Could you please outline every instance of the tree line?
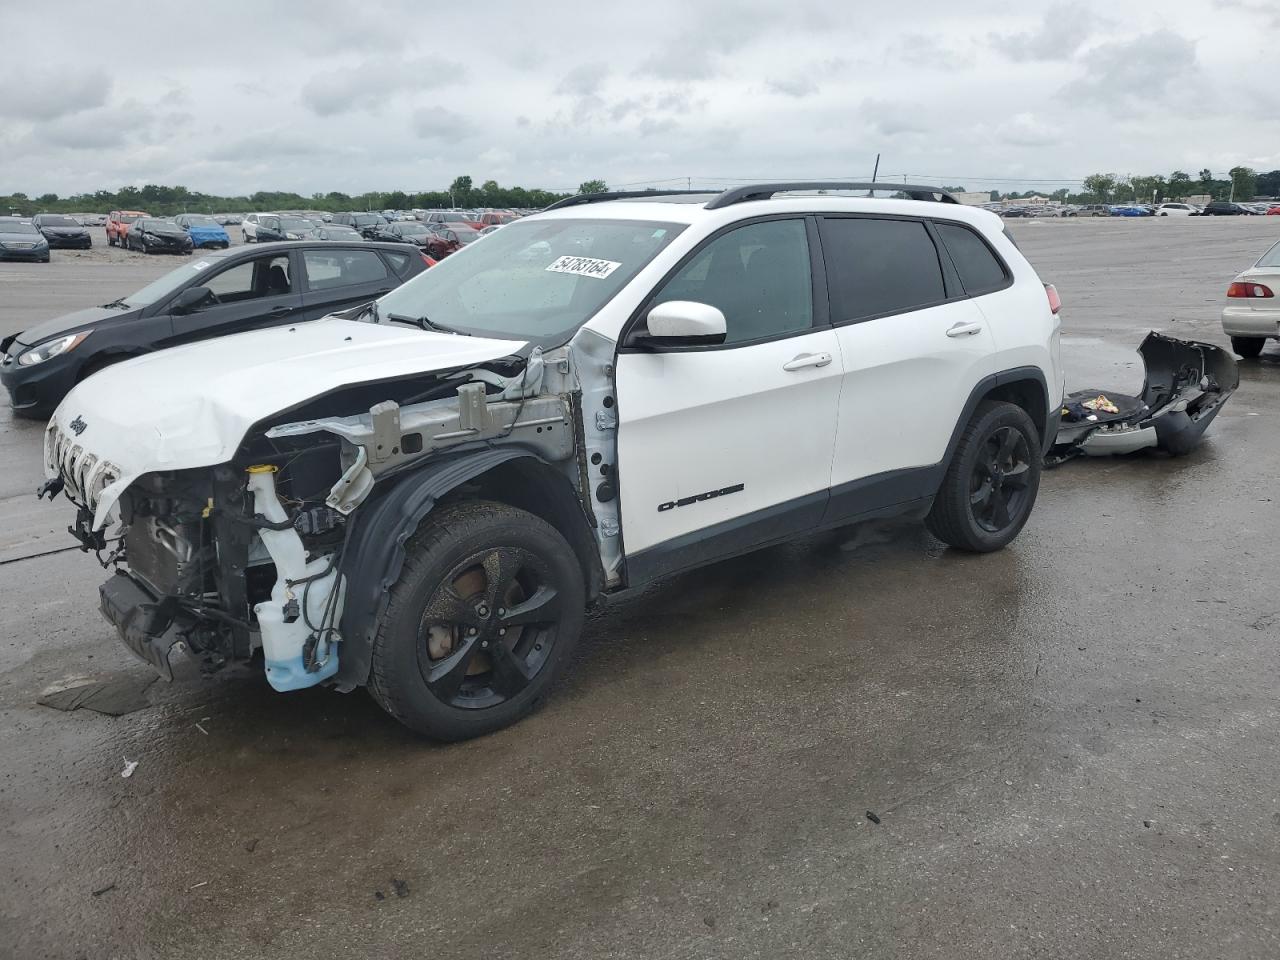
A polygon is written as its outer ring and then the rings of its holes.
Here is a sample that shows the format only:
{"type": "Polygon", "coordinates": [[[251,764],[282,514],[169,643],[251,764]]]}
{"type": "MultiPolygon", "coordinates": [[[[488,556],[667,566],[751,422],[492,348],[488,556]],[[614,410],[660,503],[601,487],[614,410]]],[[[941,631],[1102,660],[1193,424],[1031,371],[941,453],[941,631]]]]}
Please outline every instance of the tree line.
{"type": "MultiPolygon", "coordinates": [[[[1177,169],[1167,176],[1161,175],[1124,176],[1111,173],[1095,173],[1083,178],[1083,192],[1074,192],[1064,188],[1050,193],[1048,198],[1070,203],[1157,202],[1180,200],[1191,196],[1206,195],[1215,200],[1249,200],[1255,197],[1274,197],[1280,194],[1280,170],[1260,173],[1248,167],[1238,166],[1228,171],[1226,178],[1217,177],[1208,169],[1203,169],[1195,176],[1177,169]]],[[[992,199],[1018,199],[1035,195],[1035,191],[1020,193],[1001,193],[992,190],[992,199]]]]}
{"type": "MultiPolygon", "coordinates": [[[[421,192],[375,191],[354,195],[335,191],[307,196],[287,191],[259,191],[246,196],[223,196],[193,191],[183,186],[146,185],[141,187],[126,186],[115,191],[101,190],[62,197],[53,193],[30,197],[23,193],[0,195],[0,214],[28,216],[41,212],[62,213],[104,213],[120,209],[144,210],[159,217],[182,213],[246,212],[280,210],[316,210],[324,212],[339,212],[357,210],[464,208],[495,208],[540,209],[571,194],[534,188],[503,187],[493,180],[487,180],[477,187],[469,175],[456,177],[446,190],[421,192]]],[[[580,185],[579,193],[602,192],[608,188],[603,180],[589,180],[580,185]]]]}

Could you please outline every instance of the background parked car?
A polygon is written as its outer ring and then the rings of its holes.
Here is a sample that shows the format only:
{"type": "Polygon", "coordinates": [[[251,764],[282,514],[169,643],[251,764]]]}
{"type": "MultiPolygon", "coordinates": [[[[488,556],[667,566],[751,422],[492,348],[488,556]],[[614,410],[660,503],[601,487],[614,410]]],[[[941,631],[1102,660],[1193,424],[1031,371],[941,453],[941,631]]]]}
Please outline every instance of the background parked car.
{"type": "Polygon", "coordinates": [[[381,214],[373,213],[345,212],[334,215],[333,223],[350,226],[367,238],[374,228],[384,225],[388,222],[381,214]]]}
{"type": "Polygon", "coordinates": [[[479,231],[465,224],[457,223],[437,224],[427,239],[426,250],[433,259],[440,260],[479,238],[479,231]]]}
{"type": "Polygon", "coordinates": [[[397,222],[378,227],[369,233],[369,238],[389,242],[411,243],[424,248],[428,246],[429,241],[435,234],[428,226],[420,222],[397,222]]]}
{"type": "Polygon", "coordinates": [[[1215,200],[1206,205],[1203,211],[1203,215],[1208,216],[1224,216],[1251,215],[1252,211],[1247,210],[1241,205],[1237,203],[1227,201],[1215,200]]]}
{"type": "Polygon", "coordinates": [[[125,242],[127,250],[139,250],[145,254],[168,252],[172,253],[191,254],[194,248],[192,239],[183,228],[172,221],[157,218],[143,217],[133,223],[125,242]]]}
{"type": "Polygon", "coordinates": [[[492,225],[504,225],[513,221],[517,218],[512,214],[504,212],[486,212],[481,215],[479,222],[481,228],[492,225]]]}
{"type": "Polygon", "coordinates": [[[252,235],[253,242],[271,242],[288,240],[292,241],[301,240],[318,239],[317,226],[311,221],[299,216],[268,214],[259,214],[252,235]]]}
{"type": "Polygon", "coordinates": [[[48,263],[50,259],[49,243],[31,222],[15,218],[0,218],[0,260],[28,260],[48,263]]]}
{"type": "Polygon", "coordinates": [[[1111,215],[1110,206],[1103,204],[1086,204],[1079,207],[1073,215],[1079,217],[1108,217],[1111,215]]]}
{"type": "Polygon", "coordinates": [[[1221,314],[1222,330],[1230,337],[1234,351],[1243,358],[1255,358],[1260,354],[1268,339],[1280,337],[1280,259],[1280,242],[1271,246],[1252,266],[1238,274],[1228,287],[1226,303],[1221,314]]]}
{"type": "Polygon", "coordinates": [[[174,223],[181,227],[187,232],[196,248],[209,247],[226,248],[230,246],[230,239],[225,229],[211,216],[200,214],[181,214],[174,217],[174,223]]]}
{"type": "Polygon", "coordinates": [[[69,216],[54,214],[38,214],[32,219],[33,224],[45,238],[51,248],[91,249],[92,244],[90,234],[84,226],[69,216]]]}
{"type": "Polygon", "coordinates": [[[203,254],[198,264],[184,264],[130,295],[113,302],[34,324],[0,343],[0,380],[8,390],[14,411],[23,416],[46,417],[76,382],[115,362],[174,345],[257,328],[311,320],[373,300],[426,269],[426,260],[400,245],[310,242],[232,248],[203,254]]]}
{"type": "Polygon", "coordinates": [[[328,241],[359,241],[363,239],[362,235],[352,227],[346,225],[330,223],[324,223],[317,230],[317,239],[328,241]]]}
{"type": "Polygon", "coordinates": [[[108,245],[125,246],[130,225],[140,218],[149,216],[147,212],[137,211],[113,211],[108,214],[105,228],[107,236],[108,245]]]}

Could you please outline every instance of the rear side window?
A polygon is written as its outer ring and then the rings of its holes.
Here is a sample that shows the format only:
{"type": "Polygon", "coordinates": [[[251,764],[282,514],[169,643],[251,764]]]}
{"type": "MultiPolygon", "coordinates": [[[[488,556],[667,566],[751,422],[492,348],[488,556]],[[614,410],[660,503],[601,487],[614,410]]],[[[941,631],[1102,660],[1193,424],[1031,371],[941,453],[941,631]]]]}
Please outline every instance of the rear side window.
{"type": "Polygon", "coordinates": [[[309,250],[304,252],[304,263],[307,275],[308,286],[312,291],[367,283],[385,279],[388,275],[386,267],[380,257],[373,251],[345,250],[333,251],[309,250]]]}
{"type": "Polygon", "coordinates": [[[386,252],[384,250],[383,255],[390,263],[393,269],[399,274],[403,274],[409,262],[409,257],[405,254],[386,252]]]}
{"type": "Polygon", "coordinates": [[[838,323],[909,311],[946,300],[946,294],[938,252],[924,224],[918,221],[859,218],[830,218],[822,220],[821,231],[831,303],[832,321],[838,323]]]}
{"type": "Polygon", "coordinates": [[[1002,288],[1007,283],[1007,275],[1003,266],[984,241],[973,231],[963,226],[935,221],[935,227],[955,266],[965,291],[969,296],[978,296],[1002,288]]]}

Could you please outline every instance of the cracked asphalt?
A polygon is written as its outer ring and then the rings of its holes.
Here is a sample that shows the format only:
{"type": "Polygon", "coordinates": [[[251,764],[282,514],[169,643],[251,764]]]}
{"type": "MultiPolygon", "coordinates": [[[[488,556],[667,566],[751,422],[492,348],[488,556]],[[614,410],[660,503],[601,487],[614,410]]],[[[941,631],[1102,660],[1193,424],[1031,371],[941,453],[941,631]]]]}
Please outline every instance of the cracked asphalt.
{"type": "MultiPolygon", "coordinates": [[[[68,547],[66,505],[36,504],[41,426],[0,416],[0,957],[28,958],[485,957],[645,958],[922,957],[1272,958],[1280,954],[1280,827],[1276,569],[1280,569],[1280,346],[1241,366],[1241,386],[1192,456],[1073,462],[1046,473],[1032,521],[1010,549],[980,558],[949,552],[912,524],[837,531],[677,577],[591,618],[571,672],[542,710],[510,730],[470,743],[442,747],[414,739],[360,692],[275,694],[248,669],[150,685],[148,708],[119,718],[37,706],[42,690],[77,676],[147,677],[96,613],[97,563],[68,547]]],[[[1280,218],[1010,222],[1021,248],[1062,294],[1070,386],[1137,391],[1142,373],[1134,349],[1148,329],[1225,344],[1217,320],[1227,282],[1280,235],[1280,218]]],[[[0,264],[0,335],[39,317],[116,298],[177,263],[98,247],[91,254],[56,253],[52,265],[0,264]]]]}

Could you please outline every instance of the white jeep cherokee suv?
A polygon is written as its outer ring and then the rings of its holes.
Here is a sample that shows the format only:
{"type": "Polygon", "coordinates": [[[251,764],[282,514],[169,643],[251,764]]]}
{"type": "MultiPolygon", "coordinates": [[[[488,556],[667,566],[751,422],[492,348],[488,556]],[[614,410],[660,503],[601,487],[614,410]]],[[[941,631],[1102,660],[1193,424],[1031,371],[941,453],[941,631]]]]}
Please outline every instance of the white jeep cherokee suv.
{"type": "Polygon", "coordinates": [[[1063,389],[1056,299],[989,211],[959,205],[934,187],[892,186],[898,197],[853,196],[868,184],[803,183],[744,186],[720,194],[581,195],[504,227],[370,305],[320,320],[177,347],[114,365],[76,386],[57,411],[46,432],[47,495],[64,491],[79,508],[74,534],[117,572],[101,587],[101,610],[133,652],[170,677],[169,653],[178,640],[209,667],[262,654],[269,684],[281,691],[328,683],[345,692],[364,684],[388,711],[413,729],[444,740],[475,736],[509,724],[533,708],[568,661],[590,602],[672,573],[817,530],[888,516],[919,516],[942,541],[968,551],[996,551],[1018,535],[1035,502],[1043,452],[1055,435],[1063,389]]]}

